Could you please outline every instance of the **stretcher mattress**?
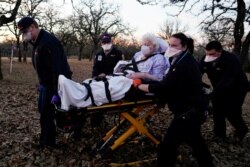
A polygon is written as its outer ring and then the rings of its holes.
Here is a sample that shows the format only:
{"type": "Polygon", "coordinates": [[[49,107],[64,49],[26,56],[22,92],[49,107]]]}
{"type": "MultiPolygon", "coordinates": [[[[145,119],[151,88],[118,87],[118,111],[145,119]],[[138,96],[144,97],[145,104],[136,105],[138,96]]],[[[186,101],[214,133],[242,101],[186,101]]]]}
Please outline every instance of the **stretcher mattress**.
{"type": "MultiPolygon", "coordinates": [[[[58,82],[58,95],[60,96],[61,100],[61,109],[64,110],[69,110],[69,107],[72,106],[79,108],[84,108],[92,105],[92,102],[87,89],[85,86],[79,83],[72,80],[68,79],[62,75],[59,75],[58,82]]],[[[134,81],[123,76],[107,76],[108,86],[109,92],[110,90],[111,99],[112,101],[116,101],[121,99],[124,98],[125,94],[131,87],[134,81]]],[[[86,82],[91,88],[95,105],[98,106],[109,102],[106,95],[104,82],[92,80],[91,84],[89,81],[92,79],[83,80],[85,84],[86,82]]]]}

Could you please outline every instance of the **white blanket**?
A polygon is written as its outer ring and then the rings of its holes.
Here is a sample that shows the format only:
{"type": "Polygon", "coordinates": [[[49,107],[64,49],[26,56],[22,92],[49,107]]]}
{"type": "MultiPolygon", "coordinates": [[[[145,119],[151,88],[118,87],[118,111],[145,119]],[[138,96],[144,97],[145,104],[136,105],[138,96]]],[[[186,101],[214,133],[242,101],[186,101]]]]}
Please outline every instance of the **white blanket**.
{"type": "MultiPolygon", "coordinates": [[[[58,93],[61,99],[61,109],[66,110],[68,110],[70,105],[80,108],[86,107],[92,105],[91,98],[89,97],[85,102],[85,98],[88,96],[88,92],[85,86],[72,80],[68,79],[62,75],[59,75],[58,84],[58,93]]],[[[111,76],[107,76],[107,79],[109,83],[109,88],[112,101],[116,101],[123,98],[125,94],[130,88],[133,82],[134,81],[123,76],[117,76],[113,77],[111,76]]],[[[90,85],[92,90],[92,92],[94,99],[94,103],[99,106],[105,103],[109,102],[106,96],[105,90],[105,86],[103,81],[97,81],[93,80],[90,85]]],[[[88,83],[89,79],[88,79],[83,82],[88,83]]]]}

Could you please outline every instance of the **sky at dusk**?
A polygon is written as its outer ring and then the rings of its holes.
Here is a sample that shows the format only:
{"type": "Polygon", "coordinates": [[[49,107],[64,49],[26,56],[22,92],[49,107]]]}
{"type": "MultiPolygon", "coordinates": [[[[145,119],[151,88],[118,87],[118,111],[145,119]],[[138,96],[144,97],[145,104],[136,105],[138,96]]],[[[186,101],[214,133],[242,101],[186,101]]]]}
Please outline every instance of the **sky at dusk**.
{"type": "MultiPolygon", "coordinates": [[[[129,24],[131,28],[135,29],[134,35],[139,38],[144,34],[148,32],[157,34],[160,30],[160,27],[163,25],[166,20],[173,21],[177,20],[182,24],[180,25],[188,27],[188,29],[187,33],[192,36],[196,36],[197,35],[198,27],[198,22],[196,17],[190,14],[186,13],[182,13],[178,18],[167,15],[167,13],[173,14],[177,11],[170,11],[173,9],[169,8],[163,8],[159,5],[142,5],[135,0],[105,0],[108,2],[119,4],[120,8],[119,13],[120,11],[120,15],[124,22],[129,24]]],[[[61,8],[64,12],[67,11],[66,13],[70,14],[71,2],[70,0],[65,0],[64,2],[61,0],[50,0],[58,5],[62,5],[62,8],[61,8]]]]}
{"type": "MultiPolygon", "coordinates": [[[[167,13],[174,14],[175,10],[174,12],[172,8],[163,8],[159,5],[142,5],[135,0],[105,0],[108,2],[114,2],[120,6],[119,12],[122,19],[126,24],[128,23],[131,28],[135,29],[134,36],[137,38],[139,38],[144,34],[148,32],[157,34],[160,30],[160,27],[164,25],[167,20],[172,22],[178,20],[182,26],[188,27],[187,34],[193,37],[197,37],[198,27],[198,22],[196,17],[190,14],[186,13],[182,13],[178,18],[167,15],[167,13]]],[[[61,11],[62,15],[68,15],[72,13],[72,7],[71,0],[50,0],[49,2],[54,6],[61,11]]],[[[77,4],[77,0],[75,0],[74,3],[77,4]]]]}

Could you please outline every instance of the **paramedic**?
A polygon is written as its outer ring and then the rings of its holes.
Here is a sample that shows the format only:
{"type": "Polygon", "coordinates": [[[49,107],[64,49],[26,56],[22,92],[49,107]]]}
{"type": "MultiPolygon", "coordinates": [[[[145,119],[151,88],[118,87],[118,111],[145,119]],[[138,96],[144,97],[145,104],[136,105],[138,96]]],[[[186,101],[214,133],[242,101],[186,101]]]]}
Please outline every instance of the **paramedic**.
{"type": "Polygon", "coordinates": [[[191,146],[195,155],[196,156],[200,167],[208,167],[213,166],[212,157],[209,150],[202,137],[200,129],[202,124],[206,118],[205,111],[208,104],[208,101],[202,90],[202,86],[201,75],[198,64],[192,55],[193,51],[193,40],[182,33],[178,33],[171,36],[169,42],[169,47],[164,54],[169,57],[171,65],[169,70],[162,81],[158,83],[148,84],[142,84],[138,86],[139,89],[148,92],[154,93],[162,100],[167,103],[170,110],[174,113],[174,118],[169,127],[159,147],[157,163],[157,167],[174,167],[175,165],[178,147],[184,142],[191,146]]]}
{"type": "Polygon", "coordinates": [[[39,82],[39,93],[38,108],[40,115],[40,120],[41,132],[40,136],[39,145],[42,149],[46,146],[56,147],[56,130],[55,126],[54,121],[55,116],[54,107],[51,103],[52,100],[56,102],[58,97],[57,94],[58,77],[60,73],[70,79],[72,74],[66,57],[64,53],[63,47],[59,41],[55,36],[44,30],[39,28],[37,22],[33,18],[29,17],[24,17],[18,22],[17,26],[21,33],[24,41],[28,41],[33,45],[33,49],[32,62],[35,69],[37,73],[39,82]]]}
{"type": "MultiPolygon", "coordinates": [[[[104,77],[107,75],[111,75],[113,74],[113,70],[118,61],[124,59],[124,56],[122,52],[117,47],[112,44],[112,40],[111,35],[107,33],[103,33],[100,37],[101,44],[102,50],[97,53],[95,57],[94,62],[92,73],[92,78],[100,77],[104,77]]],[[[103,119],[103,115],[100,113],[95,113],[97,114],[93,114],[91,118],[91,123],[92,127],[99,126],[102,119],[103,119]]]]}
{"type": "Polygon", "coordinates": [[[113,70],[118,61],[124,59],[124,56],[122,52],[116,47],[112,44],[112,42],[111,35],[107,33],[103,33],[100,37],[101,44],[102,50],[97,53],[95,57],[94,62],[92,73],[92,78],[94,78],[98,76],[103,77],[107,75],[111,75],[113,74],[113,70]]]}
{"type": "Polygon", "coordinates": [[[239,60],[238,61],[237,56],[223,50],[221,43],[217,41],[212,41],[207,44],[205,50],[207,55],[202,58],[200,63],[202,72],[207,74],[210,80],[213,87],[213,91],[211,94],[211,99],[213,107],[214,133],[216,137],[225,138],[226,136],[226,124],[225,117],[233,125],[236,130],[234,136],[236,141],[241,141],[245,136],[248,131],[248,128],[243,120],[242,115],[242,107],[245,97],[247,93],[248,85],[248,81],[246,76],[244,72],[242,71],[239,60]]]}

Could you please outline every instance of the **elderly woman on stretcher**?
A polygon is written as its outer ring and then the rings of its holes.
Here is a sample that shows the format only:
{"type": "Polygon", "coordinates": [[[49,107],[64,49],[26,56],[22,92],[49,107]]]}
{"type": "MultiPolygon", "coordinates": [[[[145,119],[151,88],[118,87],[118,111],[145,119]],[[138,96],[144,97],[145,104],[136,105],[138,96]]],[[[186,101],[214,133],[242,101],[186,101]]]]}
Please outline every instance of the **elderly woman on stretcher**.
{"type": "Polygon", "coordinates": [[[163,40],[159,38],[152,34],[147,33],[142,37],[141,44],[141,50],[135,54],[130,62],[122,61],[118,62],[118,63],[114,69],[114,75],[103,78],[93,79],[87,79],[80,83],[75,82],[66,78],[62,75],[59,76],[58,83],[58,93],[61,99],[61,109],[68,110],[71,105],[78,108],[82,108],[93,105],[97,105],[98,106],[107,103],[113,102],[122,99],[125,95],[130,89],[132,85],[136,86],[140,81],[148,83],[149,82],[156,82],[162,80],[165,73],[169,66],[169,62],[167,58],[163,55],[167,48],[167,43],[163,40]]]}

